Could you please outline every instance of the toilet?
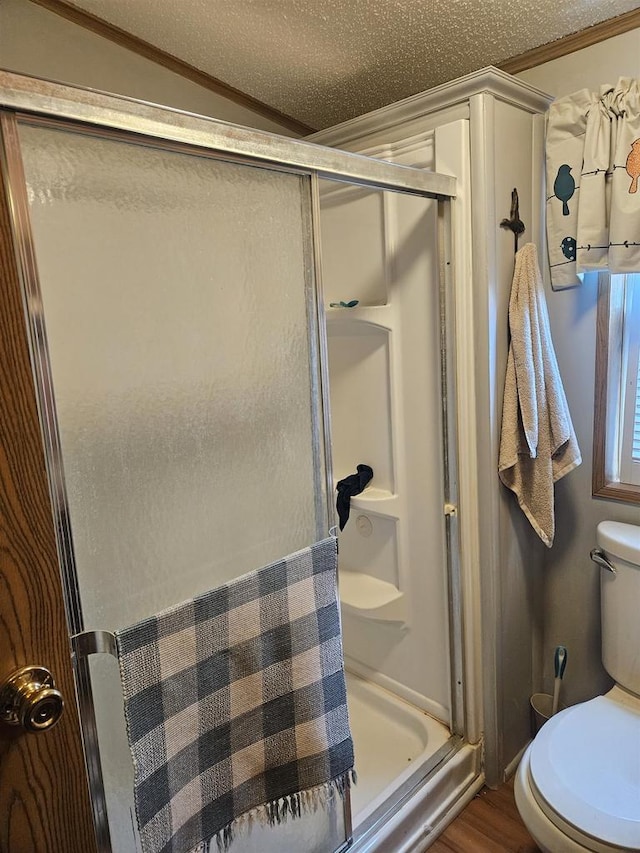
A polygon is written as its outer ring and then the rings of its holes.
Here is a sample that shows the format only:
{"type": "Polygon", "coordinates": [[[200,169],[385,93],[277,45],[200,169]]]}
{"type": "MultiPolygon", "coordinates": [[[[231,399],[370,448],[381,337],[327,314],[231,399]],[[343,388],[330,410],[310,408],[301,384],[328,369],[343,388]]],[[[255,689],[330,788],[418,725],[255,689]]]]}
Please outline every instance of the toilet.
{"type": "Polygon", "coordinates": [[[527,749],[519,765],[514,786],[516,803],[523,821],[541,850],[547,853],[617,853],[640,850],[640,526],[606,521],[598,524],[597,541],[600,551],[592,554],[601,567],[602,662],[616,684],[608,693],[559,712],[547,722],[527,749]]]}

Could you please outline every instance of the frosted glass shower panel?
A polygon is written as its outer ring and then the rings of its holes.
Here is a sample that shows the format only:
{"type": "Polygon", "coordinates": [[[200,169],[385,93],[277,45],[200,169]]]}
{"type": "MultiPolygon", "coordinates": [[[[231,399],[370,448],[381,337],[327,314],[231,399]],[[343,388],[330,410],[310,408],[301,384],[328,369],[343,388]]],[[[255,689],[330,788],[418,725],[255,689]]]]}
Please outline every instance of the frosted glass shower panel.
{"type": "MultiPolygon", "coordinates": [[[[47,335],[36,343],[50,368],[57,427],[60,446],[50,468],[63,503],[66,497],[84,628],[114,631],[297,550],[326,535],[328,521],[318,382],[317,341],[308,178],[282,172],[48,127],[21,124],[20,135],[41,295],[29,307],[44,323],[47,335]]],[[[127,743],[116,661],[99,655],[88,660],[112,853],[130,853],[138,849],[133,820],[133,769],[127,743]]],[[[281,831],[259,828],[238,840],[238,853],[276,853],[287,838],[303,839],[310,851],[334,850],[345,841],[343,811],[336,805],[281,831]]]]}
{"type": "Polygon", "coordinates": [[[20,130],[51,367],[65,481],[85,627],[111,630],[131,623],[309,544],[319,538],[321,510],[318,433],[314,425],[314,368],[307,186],[303,177],[193,155],[24,124],[20,130]]]}

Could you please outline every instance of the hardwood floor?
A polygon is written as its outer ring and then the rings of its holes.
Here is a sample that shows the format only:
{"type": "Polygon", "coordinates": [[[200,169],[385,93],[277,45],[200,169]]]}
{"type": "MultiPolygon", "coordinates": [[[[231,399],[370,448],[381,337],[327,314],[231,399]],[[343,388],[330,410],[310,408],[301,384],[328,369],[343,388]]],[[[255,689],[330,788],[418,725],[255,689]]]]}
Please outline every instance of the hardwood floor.
{"type": "Polygon", "coordinates": [[[428,849],[428,853],[540,853],[539,849],[529,834],[520,817],[515,803],[512,779],[496,790],[483,788],[440,837],[428,849]]]}

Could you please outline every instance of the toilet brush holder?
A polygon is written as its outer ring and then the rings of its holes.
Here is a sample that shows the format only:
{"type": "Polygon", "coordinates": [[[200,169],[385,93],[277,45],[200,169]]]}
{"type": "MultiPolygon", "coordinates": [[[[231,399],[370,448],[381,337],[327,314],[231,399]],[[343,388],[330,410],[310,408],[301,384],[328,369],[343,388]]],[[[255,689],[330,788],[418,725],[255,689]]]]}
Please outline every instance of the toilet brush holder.
{"type": "MultiPolygon", "coordinates": [[[[531,719],[531,731],[532,737],[535,737],[545,722],[549,720],[552,715],[553,705],[553,695],[545,693],[535,693],[530,697],[531,719]]],[[[562,710],[565,706],[561,704],[557,710],[562,710]]]]}

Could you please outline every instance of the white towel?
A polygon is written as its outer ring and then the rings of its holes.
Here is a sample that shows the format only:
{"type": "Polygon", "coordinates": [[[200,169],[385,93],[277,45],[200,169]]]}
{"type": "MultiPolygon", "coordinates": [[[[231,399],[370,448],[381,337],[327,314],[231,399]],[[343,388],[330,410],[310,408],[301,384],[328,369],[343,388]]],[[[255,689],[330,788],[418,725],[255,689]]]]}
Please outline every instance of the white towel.
{"type": "Polygon", "coordinates": [[[505,382],[499,462],[499,474],[503,483],[515,493],[520,506],[536,532],[548,547],[552,547],[555,531],[554,502],[554,483],[582,462],[560,376],[551,338],[548,315],[536,247],[529,242],[517,252],[509,308],[510,341],[505,382]]]}

